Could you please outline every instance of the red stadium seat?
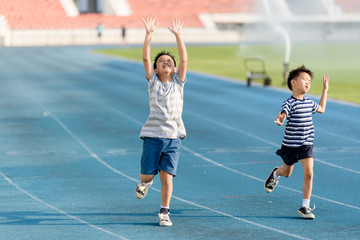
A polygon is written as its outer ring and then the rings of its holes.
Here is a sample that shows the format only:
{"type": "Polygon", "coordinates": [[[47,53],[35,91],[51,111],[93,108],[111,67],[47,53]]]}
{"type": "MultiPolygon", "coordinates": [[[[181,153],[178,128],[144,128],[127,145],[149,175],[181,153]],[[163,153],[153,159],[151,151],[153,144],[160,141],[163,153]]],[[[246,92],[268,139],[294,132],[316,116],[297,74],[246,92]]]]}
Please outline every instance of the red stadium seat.
{"type": "Polygon", "coordinates": [[[123,25],[130,27],[144,27],[141,18],[151,13],[156,14],[158,21],[169,25],[172,18],[180,18],[186,21],[187,27],[203,27],[201,20],[199,18],[199,13],[223,13],[250,12],[255,11],[255,0],[213,0],[210,5],[208,1],[202,0],[163,1],[155,0],[147,1],[145,5],[143,0],[134,0],[128,1],[132,13],[128,16],[121,16],[98,14],[88,13],[90,14],[81,14],[75,17],[67,16],[65,11],[62,6],[60,0],[33,0],[29,1],[17,0],[0,0],[0,14],[5,16],[11,29],[58,29],[81,28],[95,28],[100,21],[108,28],[118,28],[123,25]],[[175,9],[170,12],[169,9],[175,9]]]}

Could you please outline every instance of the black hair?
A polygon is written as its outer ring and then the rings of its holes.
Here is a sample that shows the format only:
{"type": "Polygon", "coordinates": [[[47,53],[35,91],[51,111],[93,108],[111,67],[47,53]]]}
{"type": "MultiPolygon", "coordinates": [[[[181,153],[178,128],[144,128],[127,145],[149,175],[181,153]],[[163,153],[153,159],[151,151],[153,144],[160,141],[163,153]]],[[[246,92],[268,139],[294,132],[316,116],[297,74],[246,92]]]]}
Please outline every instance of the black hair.
{"type": "Polygon", "coordinates": [[[305,73],[309,74],[310,77],[313,78],[313,74],[314,75],[312,71],[308,69],[303,65],[295,69],[290,72],[287,80],[287,84],[289,89],[292,90],[291,81],[293,79],[297,78],[301,72],[305,72],[305,73]]]}
{"type": "Polygon", "coordinates": [[[156,69],[156,65],[158,58],[164,55],[167,55],[171,57],[174,62],[174,66],[176,67],[176,63],[175,58],[172,54],[173,53],[163,50],[162,51],[158,53],[154,59],[154,63],[153,65],[154,69],[156,69]]]}

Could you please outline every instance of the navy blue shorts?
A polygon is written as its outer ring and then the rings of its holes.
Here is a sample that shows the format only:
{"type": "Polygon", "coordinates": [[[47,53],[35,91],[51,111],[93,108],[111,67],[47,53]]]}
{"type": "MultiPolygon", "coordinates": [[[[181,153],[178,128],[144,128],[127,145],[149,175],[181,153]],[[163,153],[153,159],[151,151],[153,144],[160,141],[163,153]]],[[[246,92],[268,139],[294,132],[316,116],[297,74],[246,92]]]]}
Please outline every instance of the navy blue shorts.
{"type": "Polygon", "coordinates": [[[276,153],[278,155],[281,157],[285,164],[290,166],[296,163],[300,160],[310,157],[313,158],[313,145],[305,145],[298,147],[295,148],[289,147],[282,145],[281,149],[277,150],[276,153]]]}
{"type": "Polygon", "coordinates": [[[181,138],[173,139],[144,137],[143,150],[141,161],[141,174],[146,175],[156,175],[160,170],[169,173],[174,176],[176,175],[179,157],[181,142],[181,138]]]}

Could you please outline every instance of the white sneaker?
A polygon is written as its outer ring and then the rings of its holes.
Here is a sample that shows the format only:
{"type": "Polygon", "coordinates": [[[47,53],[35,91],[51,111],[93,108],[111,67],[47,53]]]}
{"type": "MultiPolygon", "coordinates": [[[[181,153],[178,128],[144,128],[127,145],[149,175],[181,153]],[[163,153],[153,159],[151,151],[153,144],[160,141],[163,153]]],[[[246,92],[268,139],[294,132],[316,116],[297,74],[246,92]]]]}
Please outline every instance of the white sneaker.
{"type": "Polygon", "coordinates": [[[315,205],[314,204],[314,208],[304,207],[305,206],[301,207],[298,211],[298,214],[302,216],[302,218],[309,219],[315,219],[315,216],[311,211],[315,209],[315,205]]]}
{"type": "Polygon", "coordinates": [[[159,225],[161,226],[165,226],[167,227],[172,226],[172,223],[169,217],[170,213],[164,214],[165,213],[160,213],[158,214],[159,220],[159,225]]]}
{"type": "Polygon", "coordinates": [[[147,195],[148,189],[153,183],[153,180],[150,181],[152,182],[145,183],[140,181],[137,185],[136,188],[136,196],[138,199],[142,199],[147,195]]]}

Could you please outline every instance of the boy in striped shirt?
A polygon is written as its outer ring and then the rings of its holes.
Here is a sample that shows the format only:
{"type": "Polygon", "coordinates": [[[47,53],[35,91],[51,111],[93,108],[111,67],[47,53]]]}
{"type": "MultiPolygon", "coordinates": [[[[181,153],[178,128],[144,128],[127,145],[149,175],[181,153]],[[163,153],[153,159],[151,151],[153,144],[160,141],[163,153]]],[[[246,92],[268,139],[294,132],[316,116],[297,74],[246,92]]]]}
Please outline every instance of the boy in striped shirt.
{"type": "Polygon", "coordinates": [[[279,176],[290,177],[293,170],[294,164],[300,160],[302,165],[304,174],[303,189],[303,202],[301,208],[297,211],[303,218],[314,219],[315,217],[310,208],[310,199],[312,190],[313,172],[313,153],[314,127],[311,115],[317,112],[324,114],[327,100],[327,92],[329,88],[329,79],[328,75],[323,75],[323,90],[319,104],[318,104],[304,95],[309,91],[313,73],[303,65],[291,71],[287,80],[288,87],[292,92],[292,96],[283,102],[280,112],[274,122],[281,127],[287,117],[287,123],[281,149],[277,150],[276,154],[280,156],[283,161],[283,165],[275,167],[265,182],[265,191],[269,193],[274,190],[278,182],[279,176]]]}
{"type": "Polygon", "coordinates": [[[144,140],[141,164],[140,182],[136,185],[136,196],[139,200],[145,197],[153,181],[154,176],[160,172],[161,190],[161,205],[159,215],[159,226],[172,226],[169,209],[173,188],[173,177],[176,175],[179,157],[181,142],[186,136],[185,128],[182,120],[183,100],[183,90],[186,79],[187,63],[187,51],[181,34],[183,23],[178,19],[174,19],[171,27],[167,28],[175,35],[179,54],[179,64],[177,68],[173,55],[169,52],[162,51],[156,55],[153,65],[150,58],[152,34],[159,24],[155,24],[155,16],[151,15],[143,19],[146,33],[143,48],[143,62],[148,86],[150,114],[140,133],[140,138],[144,140]]]}

